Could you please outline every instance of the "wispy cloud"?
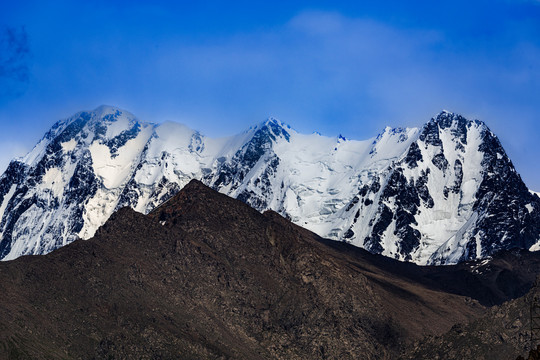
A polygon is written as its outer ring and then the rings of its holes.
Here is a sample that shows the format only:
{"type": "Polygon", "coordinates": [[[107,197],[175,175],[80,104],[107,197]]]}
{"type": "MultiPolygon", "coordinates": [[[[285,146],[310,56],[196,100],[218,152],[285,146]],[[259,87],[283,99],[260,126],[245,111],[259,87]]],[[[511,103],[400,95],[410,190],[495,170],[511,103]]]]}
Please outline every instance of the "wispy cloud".
{"type": "MultiPolygon", "coordinates": [[[[147,87],[133,85],[141,94],[145,92],[159,93],[161,100],[173,96],[180,103],[186,113],[196,117],[208,112],[208,118],[244,116],[274,115],[303,124],[311,124],[326,133],[335,132],[337,122],[341,130],[358,137],[375,133],[382,124],[401,125],[415,125],[444,108],[476,116],[490,103],[495,114],[500,99],[511,95],[531,74],[523,62],[527,59],[538,62],[530,55],[537,50],[534,44],[516,44],[505,49],[489,48],[480,44],[474,48],[460,49],[443,31],[397,27],[370,19],[348,17],[334,12],[308,11],[299,14],[283,25],[257,32],[236,35],[204,42],[192,43],[171,39],[161,41],[157,50],[145,58],[142,66],[153,71],[132,68],[128,71],[144,76],[138,80],[147,87]]],[[[214,131],[221,130],[212,125],[214,131]]]]}
{"type": "MultiPolygon", "coordinates": [[[[403,124],[402,115],[406,113],[415,122],[439,108],[439,104],[433,104],[432,108],[418,116],[429,95],[434,93],[433,86],[439,86],[435,74],[439,65],[427,66],[444,40],[444,35],[435,31],[398,29],[370,19],[355,19],[331,12],[310,11],[300,13],[285,24],[261,31],[198,42],[173,39],[157,40],[158,48],[149,52],[134,68],[126,68],[120,55],[116,62],[117,74],[126,73],[138,74],[137,79],[129,78],[129,82],[142,99],[152,94],[158,94],[161,101],[172,97],[176,101],[173,106],[183,107],[185,114],[201,117],[206,113],[209,118],[230,117],[251,117],[250,121],[270,115],[292,120],[299,124],[309,124],[309,119],[316,122],[317,130],[328,133],[335,132],[337,120],[343,132],[363,131],[368,134],[378,131],[382,121],[403,124]],[[360,130],[358,122],[363,122],[360,130]]],[[[136,55],[125,49],[119,51],[124,57],[136,55]]],[[[217,128],[213,123],[211,131],[225,130],[217,128]]]]}

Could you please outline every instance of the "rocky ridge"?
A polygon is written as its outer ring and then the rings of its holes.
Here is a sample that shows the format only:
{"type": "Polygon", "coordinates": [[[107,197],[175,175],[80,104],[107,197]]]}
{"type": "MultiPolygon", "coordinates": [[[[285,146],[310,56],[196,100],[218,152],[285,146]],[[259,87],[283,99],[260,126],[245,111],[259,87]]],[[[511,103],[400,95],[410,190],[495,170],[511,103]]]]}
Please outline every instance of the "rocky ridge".
{"type": "MultiPolygon", "coordinates": [[[[218,193],[193,180],[170,200],[146,216],[126,207],[119,210],[87,241],[79,240],[44,256],[25,256],[12,261],[0,263],[0,291],[4,294],[0,299],[0,357],[25,359],[110,358],[210,359],[218,358],[357,359],[380,359],[395,358],[402,347],[426,335],[442,334],[455,323],[479,316],[484,308],[472,299],[441,291],[411,280],[371,260],[377,256],[364,252],[362,259],[324,244],[318,236],[291,223],[274,212],[259,213],[241,202],[218,193]]],[[[392,260],[397,267],[411,265],[392,260]]]]}

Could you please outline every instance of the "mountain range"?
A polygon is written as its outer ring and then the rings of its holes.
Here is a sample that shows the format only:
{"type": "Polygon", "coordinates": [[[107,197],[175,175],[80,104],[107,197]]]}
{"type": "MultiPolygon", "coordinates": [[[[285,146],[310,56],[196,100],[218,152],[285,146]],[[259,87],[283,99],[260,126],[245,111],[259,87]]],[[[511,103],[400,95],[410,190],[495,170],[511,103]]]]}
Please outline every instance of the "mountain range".
{"type": "Polygon", "coordinates": [[[126,111],[103,105],[93,111],[84,111],[56,123],[25,158],[13,160],[0,178],[0,259],[7,260],[30,254],[44,254],[79,239],[90,239],[115,211],[127,206],[142,214],[147,214],[169,199],[194,178],[220,192],[240,200],[260,211],[272,210],[323,237],[344,242],[396,259],[421,264],[453,264],[468,260],[487,258],[500,251],[515,248],[540,250],[540,197],[526,187],[497,138],[483,122],[444,111],[419,128],[387,128],[374,138],[362,142],[341,137],[326,137],[318,134],[304,135],[275,119],[270,119],[238,135],[221,138],[210,138],[177,123],[154,124],[142,121],[126,111]]]}

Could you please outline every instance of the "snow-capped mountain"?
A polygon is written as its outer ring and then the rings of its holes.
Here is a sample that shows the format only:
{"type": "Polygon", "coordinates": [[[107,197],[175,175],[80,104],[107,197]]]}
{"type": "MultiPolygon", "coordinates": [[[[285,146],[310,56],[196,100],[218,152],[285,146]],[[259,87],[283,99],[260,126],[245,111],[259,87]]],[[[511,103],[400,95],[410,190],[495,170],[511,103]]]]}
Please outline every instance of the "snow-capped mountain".
{"type": "Polygon", "coordinates": [[[0,258],[7,260],[23,255],[47,253],[78,238],[89,239],[115,210],[127,205],[144,214],[168,199],[192,179],[198,179],[221,192],[240,199],[261,211],[271,208],[298,224],[328,238],[346,241],[376,253],[421,264],[446,264],[485,257],[499,250],[515,247],[537,249],[540,238],[540,198],[526,188],[495,135],[480,121],[472,121],[444,111],[421,128],[395,129],[387,128],[375,138],[364,141],[300,134],[277,120],[270,119],[236,136],[212,139],[177,123],[152,124],[140,121],[126,111],[103,106],[91,112],[82,112],[55,125],[26,157],[12,162],[0,179],[0,258]]]}

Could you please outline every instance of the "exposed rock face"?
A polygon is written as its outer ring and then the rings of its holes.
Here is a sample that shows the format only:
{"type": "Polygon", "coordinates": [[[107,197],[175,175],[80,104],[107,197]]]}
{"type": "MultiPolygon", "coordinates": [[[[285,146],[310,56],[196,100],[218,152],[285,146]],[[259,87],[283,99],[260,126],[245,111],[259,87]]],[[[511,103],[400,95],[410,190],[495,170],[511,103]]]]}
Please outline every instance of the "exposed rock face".
{"type": "Polygon", "coordinates": [[[115,210],[127,205],[144,215],[175,194],[192,179],[197,179],[223,193],[239,199],[260,211],[273,210],[296,223],[328,238],[344,241],[383,255],[420,264],[452,264],[471,259],[483,259],[501,250],[515,248],[540,249],[540,198],[526,188],[495,135],[481,121],[472,121],[444,111],[420,129],[386,129],[376,138],[365,141],[348,140],[343,137],[329,138],[318,135],[302,135],[273,118],[241,134],[227,138],[212,139],[179,124],[167,123],[158,125],[142,122],[129,113],[110,107],[101,107],[92,112],[83,112],[57,123],[25,158],[13,161],[0,180],[0,258],[7,260],[26,254],[43,254],[80,238],[89,239],[115,210]]]}
{"type": "Polygon", "coordinates": [[[291,223],[274,212],[260,213],[239,201],[213,191],[197,181],[192,181],[170,200],[145,216],[126,207],[115,213],[91,240],[75,242],[44,256],[27,256],[0,264],[0,358],[17,357],[22,359],[69,358],[149,358],[172,359],[182,358],[317,359],[395,359],[404,346],[427,335],[437,335],[449,330],[454,323],[477,317],[484,309],[473,300],[438,290],[421,267],[374,255],[349,245],[332,242],[336,247],[327,246],[318,236],[291,223]]]}
{"type": "Polygon", "coordinates": [[[522,356],[521,355],[515,360],[540,360],[540,345],[538,345],[536,349],[531,349],[527,358],[526,359],[522,356]]]}
{"type": "Polygon", "coordinates": [[[406,359],[479,359],[492,360],[515,359],[522,354],[530,353],[529,359],[536,359],[537,351],[531,349],[536,349],[539,344],[531,342],[531,303],[534,297],[540,297],[539,287],[535,286],[526,296],[505,303],[501,305],[490,308],[484,316],[468,324],[457,324],[448,332],[441,336],[431,336],[415,344],[402,357],[406,359]]]}

